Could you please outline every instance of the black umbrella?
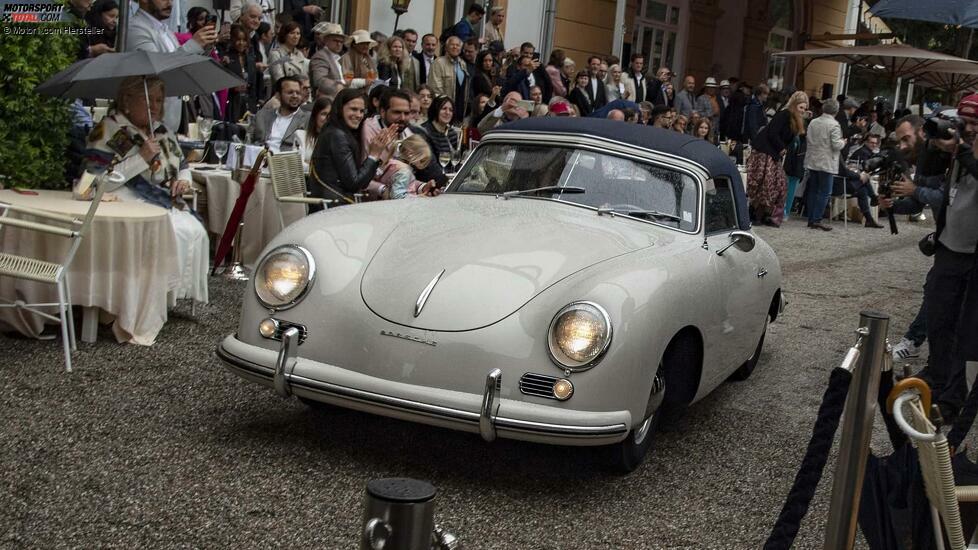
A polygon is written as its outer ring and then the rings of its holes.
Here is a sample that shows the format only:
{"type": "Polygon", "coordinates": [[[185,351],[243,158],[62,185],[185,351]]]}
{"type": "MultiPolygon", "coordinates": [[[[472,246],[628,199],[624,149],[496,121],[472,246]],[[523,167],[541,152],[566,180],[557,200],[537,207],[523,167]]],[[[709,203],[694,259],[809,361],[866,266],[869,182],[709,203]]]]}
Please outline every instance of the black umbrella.
{"type": "Polygon", "coordinates": [[[76,62],[36,87],[35,91],[44,95],[68,98],[113,98],[122,80],[135,76],[144,77],[144,88],[149,106],[148,92],[145,88],[145,77],[153,76],[163,80],[167,96],[206,95],[218,90],[245,85],[245,81],[209,57],[181,52],[163,53],[139,51],[120,53],[109,53],[76,62]]]}
{"type": "Polygon", "coordinates": [[[245,85],[245,81],[209,57],[181,52],[163,53],[136,51],[123,53],[109,53],[76,62],[36,87],[37,92],[44,95],[68,98],[115,98],[117,87],[126,78],[134,76],[154,76],[163,80],[168,96],[205,95],[218,90],[245,85]]]}
{"type": "Polygon", "coordinates": [[[905,19],[921,21],[927,21],[974,28],[978,28],[978,3],[973,0],[881,0],[868,10],[874,15],[883,18],[905,19]]]}

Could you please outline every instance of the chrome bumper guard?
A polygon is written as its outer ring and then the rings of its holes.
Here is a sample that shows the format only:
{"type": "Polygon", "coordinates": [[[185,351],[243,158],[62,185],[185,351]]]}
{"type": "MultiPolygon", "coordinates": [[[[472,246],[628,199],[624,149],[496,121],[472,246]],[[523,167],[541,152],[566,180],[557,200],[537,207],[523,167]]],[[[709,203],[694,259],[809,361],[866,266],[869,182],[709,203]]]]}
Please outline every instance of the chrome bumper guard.
{"type": "Polygon", "coordinates": [[[479,429],[481,437],[488,442],[493,442],[496,438],[496,433],[495,424],[496,416],[494,411],[496,398],[501,387],[501,379],[502,373],[498,368],[493,370],[487,375],[479,421],[479,429]]]}
{"type": "Polygon", "coordinates": [[[281,343],[274,371],[273,382],[274,388],[277,394],[284,398],[292,397],[292,393],[289,381],[296,363],[297,348],[299,344],[299,330],[295,327],[290,327],[283,332],[281,338],[281,343]]]}
{"type": "Polygon", "coordinates": [[[282,333],[282,339],[273,368],[254,363],[228,352],[222,345],[218,345],[216,352],[219,359],[233,371],[252,377],[257,380],[268,380],[278,395],[288,398],[293,395],[292,386],[300,386],[305,390],[374,405],[380,407],[466,423],[475,424],[482,438],[489,443],[497,438],[497,430],[537,434],[566,438],[603,439],[618,441],[628,432],[627,426],[621,423],[593,426],[581,426],[530,421],[499,416],[499,401],[502,373],[500,369],[494,369],[486,376],[481,409],[477,413],[412,401],[318,381],[295,375],[299,337],[298,329],[291,327],[282,333]]]}

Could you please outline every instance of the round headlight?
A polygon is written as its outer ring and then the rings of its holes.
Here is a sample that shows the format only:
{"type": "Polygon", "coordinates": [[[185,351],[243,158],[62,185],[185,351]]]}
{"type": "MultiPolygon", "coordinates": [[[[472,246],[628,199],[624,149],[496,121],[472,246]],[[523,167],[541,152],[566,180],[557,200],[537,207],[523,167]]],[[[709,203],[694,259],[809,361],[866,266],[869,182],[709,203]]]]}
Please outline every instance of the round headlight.
{"type": "Polygon", "coordinates": [[[315,277],[315,263],[310,253],[305,249],[296,245],[284,245],[273,250],[264,257],[259,264],[254,277],[255,292],[260,302],[266,307],[278,310],[293,307],[304,295],[315,277]]]}
{"type": "Polygon", "coordinates": [[[549,331],[549,346],[552,358],[562,367],[572,371],[585,370],[594,366],[608,348],[612,334],[611,319],[602,307],[592,302],[576,302],[562,308],[552,320],[549,331]]]}

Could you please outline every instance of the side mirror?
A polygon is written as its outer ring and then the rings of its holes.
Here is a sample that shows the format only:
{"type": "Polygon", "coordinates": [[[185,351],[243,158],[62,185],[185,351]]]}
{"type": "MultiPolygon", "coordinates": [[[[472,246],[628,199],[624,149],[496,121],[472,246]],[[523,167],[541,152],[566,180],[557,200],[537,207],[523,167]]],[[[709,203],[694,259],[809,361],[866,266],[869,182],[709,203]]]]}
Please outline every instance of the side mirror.
{"type": "Polygon", "coordinates": [[[733,231],[728,235],[731,240],[729,244],[717,251],[717,256],[722,256],[730,247],[735,246],[740,250],[744,252],[750,252],[756,246],[756,239],[750,232],[737,230],[739,231],[733,231]]]}

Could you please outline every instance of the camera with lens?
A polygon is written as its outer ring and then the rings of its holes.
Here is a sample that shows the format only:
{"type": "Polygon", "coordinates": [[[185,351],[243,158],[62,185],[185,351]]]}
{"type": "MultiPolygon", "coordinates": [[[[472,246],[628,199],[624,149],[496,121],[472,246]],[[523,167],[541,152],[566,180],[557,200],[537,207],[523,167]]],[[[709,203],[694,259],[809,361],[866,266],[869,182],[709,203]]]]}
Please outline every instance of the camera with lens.
{"type": "Polygon", "coordinates": [[[951,117],[935,116],[928,119],[924,122],[923,129],[925,135],[927,139],[931,139],[946,140],[961,136],[964,132],[964,125],[962,120],[957,117],[951,117]]]}
{"type": "MultiPolygon", "coordinates": [[[[864,161],[864,169],[871,174],[879,174],[879,186],[878,193],[881,197],[892,198],[892,183],[910,177],[911,169],[909,164],[904,158],[900,151],[894,148],[884,148],[876,155],[864,161]]],[[[887,212],[891,234],[899,234],[893,210],[891,207],[887,212]]]]}

